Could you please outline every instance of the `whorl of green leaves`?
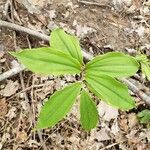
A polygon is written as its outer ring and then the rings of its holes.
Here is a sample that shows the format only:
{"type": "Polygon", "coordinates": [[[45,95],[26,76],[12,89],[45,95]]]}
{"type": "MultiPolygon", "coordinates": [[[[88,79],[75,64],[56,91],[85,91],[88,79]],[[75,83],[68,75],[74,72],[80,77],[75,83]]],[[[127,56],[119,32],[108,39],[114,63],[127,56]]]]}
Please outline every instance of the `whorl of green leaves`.
{"type": "MultiPolygon", "coordinates": [[[[95,102],[92,100],[91,95],[88,91],[93,92],[99,99],[103,100],[108,104],[118,108],[122,110],[127,110],[131,109],[135,107],[135,102],[131,96],[129,95],[127,87],[117,80],[116,78],[127,77],[134,75],[138,71],[139,65],[137,61],[131,56],[121,53],[117,52],[113,52],[98,56],[94,58],[86,64],[84,64],[81,48],[79,44],[79,40],[74,36],[70,35],[66,33],[61,29],[57,29],[52,31],[50,39],[50,47],[46,47],[30,49],[26,49],[19,52],[12,53],[19,61],[25,65],[27,69],[39,74],[44,75],[62,75],[83,74],[81,81],[72,84],[59,91],[56,91],[48,100],[44,105],[41,110],[36,128],[37,129],[41,129],[55,126],[60,120],[66,116],[71,109],[77,98],[81,92],[80,101],[80,118],[81,124],[84,129],[88,131],[95,127],[98,122],[98,113],[95,102]],[[83,88],[87,87],[87,89],[83,88]]],[[[150,72],[145,69],[144,70],[146,72],[150,72]]]]}

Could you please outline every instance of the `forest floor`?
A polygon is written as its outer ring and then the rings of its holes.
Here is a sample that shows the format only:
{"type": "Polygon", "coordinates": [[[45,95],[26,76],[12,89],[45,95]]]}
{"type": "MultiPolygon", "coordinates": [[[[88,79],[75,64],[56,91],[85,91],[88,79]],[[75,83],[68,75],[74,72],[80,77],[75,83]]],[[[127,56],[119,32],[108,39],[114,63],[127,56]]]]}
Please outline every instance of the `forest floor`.
{"type": "MultiPolygon", "coordinates": [[[[43,100],[68,83],[74,81],[74,76],[54,77],[43,77],[28,71],[24,71],[0,82],[0,150],[48,150],[52,149],[57,150],[106,150],[150,150],[150,130],[144,125],[139,123],[137,113],[146,108],[150,109],[135,93],[130,93],[135,99],[137,104],[137,108],[126,112],[120,111],[109,106],[103,102],[96,100],[100,118],[97,127],[88,133],[83,130],[79,122],[79,106],[78,101],[74,106],[70,114],[57,125],[53,128],[49,128],[35,133],[31,130],[35,127],[40,109],[43,104],[43,100]]],[[[57,27],[62,27],[66,31],[77,36],[80,40],[82,48],[95,55],[106,53],[112,51],[120,51],[134,56],[140,53],[143,53],[150,57],[150,0],[84,0],[0,0],[0,19],[17,24],[44,34],[49,35],[51,30],[57,27]]],[[[5,72],[18,65],[17,61],[8,52],[26,48],[34,48],[48,45],[49,43],[30,35],[3,27],[0,30],[0,74],[5,72]]],[[[150,83],[140,72],[135,76],[130,79],[138,88],[145,92],[150,93],[150,83]]]]}

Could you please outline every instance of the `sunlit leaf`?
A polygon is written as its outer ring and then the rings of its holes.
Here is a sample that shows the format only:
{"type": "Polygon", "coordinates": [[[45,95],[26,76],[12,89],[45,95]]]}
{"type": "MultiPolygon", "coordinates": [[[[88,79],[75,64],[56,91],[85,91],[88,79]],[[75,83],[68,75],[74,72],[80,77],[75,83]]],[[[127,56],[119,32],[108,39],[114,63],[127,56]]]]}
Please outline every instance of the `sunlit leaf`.
{"type": "Polygon", "coordinates": [[[75,83],[71,85],[66,87],[63,89],[54,93],[44,105],[41,110],[39,117],[38,123],[36,129],[41,129],[49,127],[52,127],[58,123],[61,119],[65,117],[72,107],[79,93],[81,88],[81,84],[79,83],[75,83]]]}
{"type": "Polygon", "coordinates": [[[139,65],[136,60],[132,57],[128,55],[123,54],[123,53],[116,52],[112,52],[110,53],[109,53],[102,55],[96,57],[88,63],[87,63],[86,67],[86,71],[87,75],[88,73],[98,74],[96,75],[101,74],[108,75],[112,77],[128,77],[133,75],[138,71],[139,65]]]}
{"type": "Polygon", "coordinates": [[[98,122],[98,112],[95,104],[88,93],[84,90],[83,90],[81,94],[80,105],[80,119],[82,127],[86,130],[90,130],[94,128],[94,126],[95,128],[98,122]]]}
{"type": "Polygon", "coordinates": [[[29,49],[23,50],[19,52],[10,53],[14,56],[18,58],[17,59],[23,63],[27,68],[28,69],[36,73],[42,74],[45,75],[57,75],[72,74],[76,74],[80,73],[81,64],[75,59],[64,53],[60,51],[58,51],[52,48],[47,47],[43,47],[41,48],[36,48],[31,50],[29,49]]]}
{"type": "Polygon", "coordinates": [[[67,34],[68,33],[65,33],[63,29],[57,29],[53,31],[52,32],[50,38],[50,43],[51,47],[61,50],[69,54],[74,58],[78,60],[82,65],[83,63],[83,57],[81,52],[81,48],[79,42],[79,41],[75,36],[67,34]]]}
{"type": "Polygon", "coordinates": [[[128,110],[135,107],[135,103],[131,96],[129,95],[127,87],[118,81],[114,79],[113,78],[106,75],[94,75],[87,74],[86,77],[87,84],[90,90],[97,96],[101,99],[105,101],[106,103],[111,105],[122,110],[128,110]]]}

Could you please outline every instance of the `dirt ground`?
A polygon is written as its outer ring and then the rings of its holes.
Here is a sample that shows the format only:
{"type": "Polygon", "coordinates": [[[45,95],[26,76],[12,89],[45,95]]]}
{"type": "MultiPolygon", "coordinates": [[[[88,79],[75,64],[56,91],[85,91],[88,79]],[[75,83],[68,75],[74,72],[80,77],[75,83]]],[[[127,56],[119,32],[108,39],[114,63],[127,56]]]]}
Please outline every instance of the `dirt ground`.
{"type": "MultiPolygon", "coordinates": [[[[74,106],[70,114],[57,125],[54,128],[42,130],[38,132],[33,132],[32,130],[36,123],[40,109],[43,104],[43,100],[68,83],[75,81],[74,76],[56,77],[42,77],[28,71],[24,71],[8,79],[4,80],[0,83],[0,150],[51,150],[102,150],[150,150],[150,130],[144,125],[139,123],[136,113],[146,108],[150,109],[146,104],[133,93],[131,93],[137,103],[137,108],[127,112],[123,112],[113,108],[98,100],[94,97],[97,104],[100,117],[98,126],[89,133],[85,132],[81,127],[79,121],[79,106],[78,101],[74,106]]],[[[80,40],[82,48],[96,55],[106,53],[112,51],[120,51],[134,56],[140,53],[145,53],[150,59],[150,0],[84,0],[0,0],[0,19],[20,25],[40,32],[49,35],[51,30],[57,27],[62,27],[69,33],[75,34],[80,40]]],[[[0,74],[18,65],[18,62],[7,52],[19,50],[25,48],[30,48],[48,45],[48,43],[26,34],[18,31],[14,31],[4,27],[0,29],[0,74]]],[[[145,79],[143,75],[139,72],[137,76],[132,78],[138,83],[143,83],[141,89],[150,91],[150,82],[145,79]]]]}

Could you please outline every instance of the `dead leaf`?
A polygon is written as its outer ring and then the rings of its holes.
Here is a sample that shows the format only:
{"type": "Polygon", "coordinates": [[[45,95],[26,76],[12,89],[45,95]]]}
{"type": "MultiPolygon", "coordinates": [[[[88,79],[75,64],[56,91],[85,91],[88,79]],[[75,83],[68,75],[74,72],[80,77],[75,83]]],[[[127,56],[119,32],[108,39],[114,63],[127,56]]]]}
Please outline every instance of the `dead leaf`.
{"type": "Polygon", "coordinates": [[[2,116],[2,117],[6,115],[7,113],[8,107],[7,109],[7,104],[5,99],[1,99],[0,102],[0,116],[2,116]]]}
{"type": "Polygon", "coordinates": [[[8,116],[9,120],[10,120],[16,117],[16,107],[11,107],[11,108],[6,115],[7,118],[8,116]]]}
{"type": "Polygon", "coordinates": [[[115,119],[111,127],[111,133],[114,133],[112,134],[117,135],[119,133],[120,129],[119,128],[117,119],[115,119]]]}
{"type": "Polygon", "coordinates": [[[45,0],[28,0],[31,5],[33,5],[43,7],[45,3],[45,0]]]}
{"type": "Polygon", "coordinates": [[[120,120],[119,123],[121,129],[126,132],[128,131],[128,122],[127,118],[123,116],[120,120]]]}
{"type": "Polygon", "coordinates": [[[19,85],[18,81],[13,82],[12,80],[8,80],[6,85],[4,89],[0,91],[0,94],[4,96],[4,97],[8,97],[14,94],[15,94],[19,87],[19,85]]]}
{"type": "Polygon", "coordinates": [[[45,85],[40,89],[35,90],[36,94],[38,98],[43,99],[49,94],[52,94],[54,90],[54,84],[55,86],[54,80],[50,80],[52,81],[47,81],[45,85]]]}
{"type": "Polygon", "coordinates": [[[134,113],[132,113],[128,115],[128,125],[130,129],[131,129],[137,125],[138,124],[137,115],[134,113]]]}
{"type": "Polygon", "coordinates": [[[109,121],[112,119],[116,119],[118,116],[118,109],[116,109],[112,107],[111,106],[106,104],[105,102],[101,101],[98,106],[98,110],[100,117],[102,117],[104,120],[109,121]]]}
{"type": "Polygon", "coordinates": [[[54,10],[50,10],[49,12],[49,16],[51,20],[55,18],[56,18],[56,11],[54,10]]]}
{"type": "Polygon", "coordinates": [[[17,143],[21,143],[26,141],[27,139],[27,133],[24,131],[19,131],[17,134],[16,141],[17,143]]]}
{"type": "Polygon", "coordinates": [[[101,130],[95,133],[94,137],[99,141],[103,141],[110,140],[110,135],[109,137],[108,133],[105,128],[102,128],[101,130]]]}
{"type": "Polygon", "coordinates": [[[86,36],[88,34],[92,34],[90,33],[96,32],[96,30],[92,28],[85,25],[84,26],[78,25],[76,27],[76,32],[77,36],[81,38],[82,36],[82,38],[86,36]]]}

